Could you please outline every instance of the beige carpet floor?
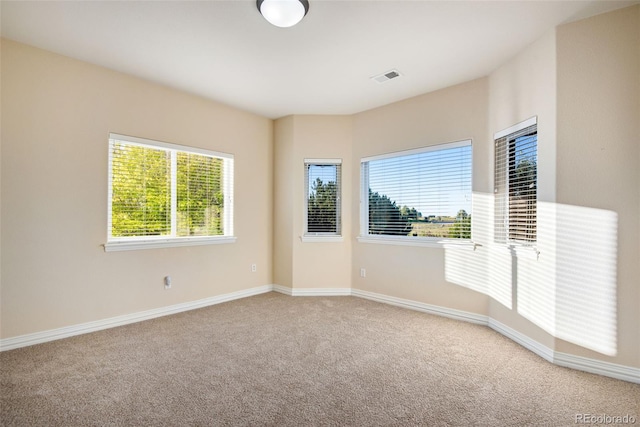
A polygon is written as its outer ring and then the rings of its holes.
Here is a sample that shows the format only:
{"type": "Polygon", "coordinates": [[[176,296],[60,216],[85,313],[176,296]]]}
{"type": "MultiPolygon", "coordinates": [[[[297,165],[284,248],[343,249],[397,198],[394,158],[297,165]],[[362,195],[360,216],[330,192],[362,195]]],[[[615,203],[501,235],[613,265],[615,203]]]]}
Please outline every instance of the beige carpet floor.
{"type": "Polygon", "coordinates": [[[443,318],[352,297],[289,297],[273,292],[184,313],[58,341],[0,353],[0,423],[7,426],[233,426],[571,426],[579,414],[633,416],[640,426],[640,385],[555,366],[486,327],[443,318]]]}

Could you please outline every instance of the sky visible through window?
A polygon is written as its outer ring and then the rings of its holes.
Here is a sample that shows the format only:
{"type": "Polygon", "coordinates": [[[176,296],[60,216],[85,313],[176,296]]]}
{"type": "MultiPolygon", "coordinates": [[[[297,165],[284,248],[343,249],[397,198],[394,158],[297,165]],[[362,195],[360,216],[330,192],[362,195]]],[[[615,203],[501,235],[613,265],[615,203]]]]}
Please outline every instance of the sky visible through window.
{"type": "Polygon", "coordinates": [[[526,135],[516,138],[515,143],[515,165],[519,164],[523,160],[527,160],[533,162],[534,164],[537,163],[537,150],[535,149],[537,144],[537,133],[530,135],[526,135]]]}
{"type": "Polygon", "coordinates": [[[308,194],[312,194],[314,191],[314,184],[319,177],[323,184],[327,184],[329,182],[336,182],[336,177],[337,169],[335,165],[309,165],[309,183],[308,194]]]}

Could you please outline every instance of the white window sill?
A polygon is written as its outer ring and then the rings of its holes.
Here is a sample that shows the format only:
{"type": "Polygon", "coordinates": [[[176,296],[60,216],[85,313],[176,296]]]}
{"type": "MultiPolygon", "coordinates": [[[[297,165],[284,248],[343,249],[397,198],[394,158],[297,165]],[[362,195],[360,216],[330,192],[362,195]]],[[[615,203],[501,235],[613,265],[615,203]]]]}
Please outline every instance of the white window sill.
{"type": "Polygon", "coordinates": [[[143,240],[118,240],[109,242],[103,245],[105,252],[151,249],[174,247],[207,245],[235,243],[237,238],[233,236],[216,236],[214,237],[194,237],[172,238],[162,238],[143,240]]]}
{"type": "Polygon", "coordinates": [[[335,235],[305,235],[299,237],[303,243],[330,243],[343,242],[343,236],[335,235]]]}
{"type": "Polygon", "coordinates": [[[436,248],[457,248],[474,250],[477,245],[469,239],[444,239],[423,237],[387,236],[358,236],[357,239],[359,243],[384,244],[390,245],[409,246],[427,247],[436,248]]]}

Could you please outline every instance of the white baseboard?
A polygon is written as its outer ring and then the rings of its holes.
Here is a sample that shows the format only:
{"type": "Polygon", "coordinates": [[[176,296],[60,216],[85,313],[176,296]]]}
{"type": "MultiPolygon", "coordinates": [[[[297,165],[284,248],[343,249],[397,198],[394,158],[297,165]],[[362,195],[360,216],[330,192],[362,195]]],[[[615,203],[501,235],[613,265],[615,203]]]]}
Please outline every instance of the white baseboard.
{"type": "Polygon", "coordinates": [[[533,352],[544,359],[557,365],[640,384],[640,368],[631,367],[558,352],[544,345],[488,316],[424,303],[351,288],[291,288],[278,285],[265,285],[258,287],[199,300],[131,314],[30,334],[0,340],[0,351],[4,351],[102,330],[217,304],[273,291],[292,296],[353,296],[418,311],[487,326],[533,352]]]}
{"type": "Polygon", "coordinates": [[[0,340],[0,352],[56,340],[138,322],[200,308],[273,291],[273,286],[266,285],[249,289],[216,296],[195,301],[119,316],[101,320],[24,335],[0,340]]]}
{"type": "Polygon", "coordinates": [[[486,316],[464,311],[428,304],[411,300],[403,299],[366,291],[355,289],[351,289],[351,295],[379,302],[423,312],[482,325],[487,325],[489,318],[486,316]]]}
{"type": "Polygon", "coordinates": [[[556,351],[491,318],[488,326],[496,331],[526,348],[546,360],[556,365],[605,376],[634,383],[640,383],[640,368],[636,368],[569,354],[556,351]]]}
{"type": "Polygon", "coordinates": [[[495,331],[517,343],[541,357],[549,362],[554,363],[554,350],[509,327],[490,317],[488,326],[495,331]]]}
{"type": "Polygon", "coordinates": [[[273,291],[285,294],[291,296],[349,296],[353,294],[351,288],[291,288],[278,285],[272,285],[273,291]]]}
{"type": "Polygon", "coordinates": [[[573,355],[559,352],[555,352],[553,363],[557,365],[614,378],[634,383],[640,384],[640,368],[636,368],[612,363],[583,357],[573,355]]]}
{"type": "Polygon", "coordinates": [[[291,296],[293,295],[292,290],[292,288],[279,285],[272,285],[272,289],[275,293],[276,292],[291,296]]]}

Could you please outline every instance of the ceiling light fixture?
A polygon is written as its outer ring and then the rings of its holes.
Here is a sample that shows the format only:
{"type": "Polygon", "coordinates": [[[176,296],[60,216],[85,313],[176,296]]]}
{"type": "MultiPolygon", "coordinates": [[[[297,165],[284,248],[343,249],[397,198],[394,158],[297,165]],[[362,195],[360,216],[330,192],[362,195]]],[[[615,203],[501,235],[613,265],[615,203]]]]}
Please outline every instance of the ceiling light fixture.
{"type": "Polygon", "coordinates": [[[293,26],[300,22],[307,13],[309,9],[309,2],[306,0],[257,0],[256,4],[258,9],[265,19],[273,25],[284,28],[293,26]]]}

